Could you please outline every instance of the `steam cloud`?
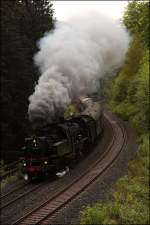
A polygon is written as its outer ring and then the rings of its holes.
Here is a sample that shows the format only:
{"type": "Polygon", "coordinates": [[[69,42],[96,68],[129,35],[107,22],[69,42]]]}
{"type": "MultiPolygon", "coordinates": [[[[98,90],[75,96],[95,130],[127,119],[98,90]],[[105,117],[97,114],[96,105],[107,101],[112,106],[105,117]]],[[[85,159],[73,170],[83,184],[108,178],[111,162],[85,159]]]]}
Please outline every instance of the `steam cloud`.
{"type": "Polygon", "coordinates": [[[98,79],[111,73],[116,69],[120,67],[124,61],[129,42],[129,35],[124,27],[118,22],[94,12],[85,16],[81,16],[77,18],[73,17],[67,22],[57,22],[55,30],[46,34],[39,42],[39,52],[34,57],[35,64],[38,66],[41,73],[38,83],[35,88],[35,92],[29,98],[30,103],[28,111],[29,115],[29,119],[33,122],[40,121],[51,122],[54,118],[62,113],[65,106],[78,96],[82,94],[88,94],[92,92],[98,79]]]}

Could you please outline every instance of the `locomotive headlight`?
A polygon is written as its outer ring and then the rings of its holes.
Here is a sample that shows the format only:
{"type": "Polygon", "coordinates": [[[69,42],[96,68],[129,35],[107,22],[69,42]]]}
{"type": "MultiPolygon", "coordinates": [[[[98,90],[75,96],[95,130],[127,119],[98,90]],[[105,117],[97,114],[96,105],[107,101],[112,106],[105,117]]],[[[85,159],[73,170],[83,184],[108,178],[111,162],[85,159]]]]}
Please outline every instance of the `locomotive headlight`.
{"type": "Polygon", "coordinates": [[[26,165],[26,163],[23,163],[24,168],[26,165]]]}
{"type": "Polygon", "coordinates": [[[44,164],[47,165],[47,161],[44,161],[44,164]]]}
{"type": "Polygon", "coordinates": [[[29,179],[28,174],[24,174],[24,180],[27,181],[29,179]]]}

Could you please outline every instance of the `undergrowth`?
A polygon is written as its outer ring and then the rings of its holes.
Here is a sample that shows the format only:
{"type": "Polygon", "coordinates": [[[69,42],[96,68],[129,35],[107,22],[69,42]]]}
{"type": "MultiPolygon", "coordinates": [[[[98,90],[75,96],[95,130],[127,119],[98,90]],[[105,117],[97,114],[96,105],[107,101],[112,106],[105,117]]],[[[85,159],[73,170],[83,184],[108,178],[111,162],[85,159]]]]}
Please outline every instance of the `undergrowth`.
{"type": "MultiPolygon", "coordinates": [[[[19,163],[17,167],[18,171],[17,169],[17,172],[16,172],[11,175],[11,169],[9,169],[10,175],[6,176],[5,178],[0,181],[0,186],[1,190],[7,186],[8,185],[22,178],[21,165],[21,163],[19,163]]],[[[0,171],[0,175],[2,176],[6,173],[9,171],[5,169],[6,166],[2,160],[0,171]]]]}
{"type": "Polygon", "coordinates": [[[149,179],[148,175],[149,167],[149,138],[147,133],[139,138],[139,150],[137,153],[137,158],[130,162],[128,168],[128,173],[125,177],[120,178],[112,191],[112,201],[110,202],[97,204],[93,207],[87,207],[81,211],[80,224],[149,224],[149,187],[148,189],[149,179]]]}

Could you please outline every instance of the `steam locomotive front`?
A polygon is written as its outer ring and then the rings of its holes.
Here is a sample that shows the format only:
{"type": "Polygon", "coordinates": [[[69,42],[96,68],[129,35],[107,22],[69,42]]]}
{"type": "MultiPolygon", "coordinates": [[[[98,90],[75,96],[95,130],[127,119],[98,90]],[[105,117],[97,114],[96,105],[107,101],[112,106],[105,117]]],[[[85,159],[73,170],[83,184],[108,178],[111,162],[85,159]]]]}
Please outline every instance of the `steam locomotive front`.
{"type": "Polygon", "coordinates": [[[48,145],[47,138],[45,137],[33,137],[31,138],[26,138],[25,141],[25,145],[22,149],[22,156],[23,154],[22,163],[22,169],[23,175],[25,180],[29,180],[34,177],[38,177],[43,174],[50,170],[50,161],[48,153],[48,145]]]}

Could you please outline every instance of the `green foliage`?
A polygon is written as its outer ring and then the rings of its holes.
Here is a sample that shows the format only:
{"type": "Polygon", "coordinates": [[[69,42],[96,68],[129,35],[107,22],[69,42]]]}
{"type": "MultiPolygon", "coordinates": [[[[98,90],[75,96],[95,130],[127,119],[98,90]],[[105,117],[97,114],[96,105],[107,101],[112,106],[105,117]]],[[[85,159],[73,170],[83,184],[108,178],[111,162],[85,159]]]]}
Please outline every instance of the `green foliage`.
{"type": "MultiPolygon", "coordinates": [[[[133,97],[135,102],[134,105],[138,112],[132,120],[133,123],[137,129],[143,132],[143,131],[147,131],[149,128],[149,63],[148,61],[149,51],[146,51],[146,52],[142,60],[142,63],[140,68],[137,74],[137,79],[132,81],[132,85],[133,87],[136,82],[136,85],[137,89],[133,97]]],[[[130,102],[130,94],[128,97],[130,102]]],[[[130,93],[130,88],[129,90],[129,95],[130,93]]]]}
{"type": "Polygon", "coordinates": [[[149,52],[142,37],[140,33],[145,34],[147,31],[145,27],[149,22],[146,18],[148,11],[147,12],[148,2],[143,3],[133,1],[135,2],[130,2],[125,13],[124,18],[124,22],[129,30],[134,34],[127,56],[127,59],[122,69],[116,78],[112,86],[111,101],[110,105],[113,111],[126,120],[130,120],[136,128],[138,132],[142,133],[143,132],[148,130],[149,118],[149,52]],[[142,23],[138,21],[146,21],[142,23]]]}
{"type": "Polygon", "coordinates": [[[107,208],[103,206],[103,208],[101,204],[96,205],[95,207],[91,208],[92,207],[87,207],[85,211],[85,209],[81,211],[81,223],[79,224],[108,224],[108,215],[107,208]]]}
{"type": "MultiPolygon", "coordinates": [[[[131,174],[135,176],[138,174],[140,181],[140,177],[143,178],[145,178],[145,181],[147,181],[147,178],[149,170],[149,152],[149,135],[147,134],[143,134],[139,139],[139,152],[138,150],[136,160],[129,162],[129,172],[130,176],[131,174]]],[[[147,185],[147,182],[146,183],[147,185]]]]}
{"type": "Polygon", "coordinates": [[[149,45],[149,28],[150,30],[149,23],[149,1],[131,1],[133,2],[129,2],[129,3],[123,17],[123,21],[127,28],[131,33],[131,34],[138,35],[136,34],[141,35],[142,38],[144,43],[148,45],[149,45]]]}
{"type": "Polygon", "coordinates": [[[136,74],[140,67],[140,62],[143,55],[144,49],[144,43],[143,45],[142,40],[140,36],[138,35],[137,35],[133,37],[131,42],[130,45],[129,52],[128,50],[126,62],[121,71],[124,74],[128,77],[128,75],[130,79],[130,76],[134,76],[136,74]]]}
{"type": "Polygon", "coordinates": [[[111,105],[112,110],[124,119],[126,120],[130,120],[136,128],[139,133],[149,130],[148,124],[149,120],[149,66],[148,57],[149,53],[147,49],[146,49],[142,58],[139,63],[139,68],[137,72],[131,76],[129,78],[124,72],[124,71],[120,73],[118,77],[116,79],[112,88],[112,97],[110,105],[111,105]]]}
{"type": "Polygon", "coordinates": [[[124,100],[125,99],[127,95],[127,91],[128,81],[126,77],[125,77],[123,73],[120,73],[120,74],[116,79],[112,88],[112,103],[111,101],[112,105],[114,103],[121,103],[123,99],[124,100]]]}
{"type": "Polygon", "coordinates": [[[68,118],[72,116],[75,112],[75,106],[72,104],[68,104],[65,109],[64,114],[64,118],[68,118]]]}

